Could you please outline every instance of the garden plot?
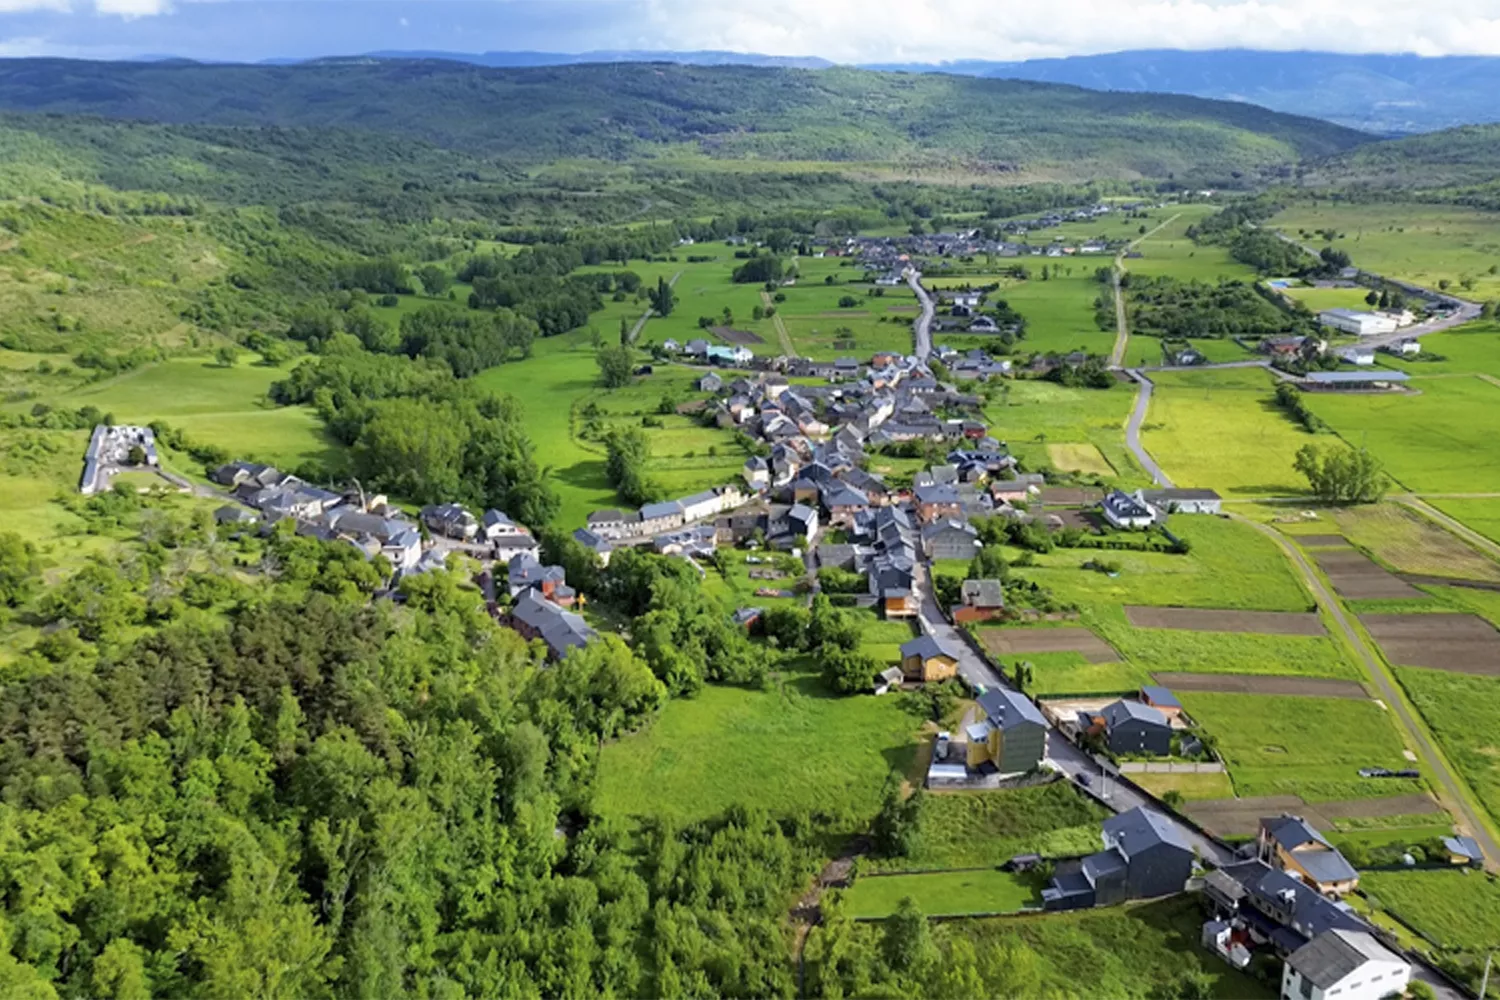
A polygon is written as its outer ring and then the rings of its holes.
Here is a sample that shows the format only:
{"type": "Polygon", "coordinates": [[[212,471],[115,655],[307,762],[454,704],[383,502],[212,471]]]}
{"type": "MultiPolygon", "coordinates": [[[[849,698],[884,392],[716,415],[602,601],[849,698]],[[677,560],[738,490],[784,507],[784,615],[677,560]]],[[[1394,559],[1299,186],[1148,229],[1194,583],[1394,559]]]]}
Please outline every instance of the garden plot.
{"type": "Polygon", "coordinates": [[[982,644],[991,653],[1000,656],[1069,652],[1077,652],[1092,664],[1119,661],[1118,653],[1089,629],[1081,627],[1026,629],[987,629],[980,632],[982,644]]]}
{"type": "Polygon", "coordinates": [[[1323,636],[1327,633],[1317,613],[1291,612],[1215,610],[1211,609],[1127,606],[1123,609],[1131,625],[1138,627],[1196,631],[1253,633],[1274,635],[1323,636]]]}
{"type": "Polygon", "coordinates": [[[1377,798],[1310,803],[1295,795],[1285,795],[1190,801],[1183,808],[1190,818],[1217,836],[1243,836],[1257,833],[1260,818],[1285,813],[1300,815],[1316,828],[1330,830],[1335,827],[1334,820],[1356,818],[1378,818],[1413,815],[1442,814],[1444,810],[1429,796],[1421,792],[1377,798]]]}
{"type": "Polygon", "coordinates": [[[1460,614],[1371,614],[1360,616],[1360,620],[1393,664],[1405,666],[1426,667],[1462,673],[1500,676],[1500,632],[1477,615],[1460,614]]]}
{"type": "Polygon", "coordinates": [[[1500,581],[1500,566],[1446,530],[1422,516],[1396,504],[1386,503],[1358,507],[1334,512],[1335,520],[1349,540],[1366,550],[1398,573],[1493,582],[1500,581]]]}
{"type": "Polygon", "coordinates": [[[1305,549],[1322,548],[1350,548],[1351,544],[1345,536],[1334,534],[1308,534],[1293,536],[1294,540],[1305,549]]]}
{"type": "Polygon", "coordinates": [[[1362,685],[1356,682],[1336,679],[1269,675],[1160,672],[1152,674],[1156,683],[1178,692],[1208,692],[1364,699],[1369,697],[1362,685]]]}
{"type": "Polygon", "coordinates": [[[749,345],[764,344],[765,340],[754,332],[721,326],[711,327],[711,332],[718,338],[727,343],[735,345],[749,345]]]}
{"type": "Polygon", "coordinates": [[[1381,567],[1362,552],[1351,549],[1313,552],[1313,559],[1329,579],[1337,593],[1342,597],[1355,600],[1376,599],[1421,599],[1427,595],[1381,567]]]}

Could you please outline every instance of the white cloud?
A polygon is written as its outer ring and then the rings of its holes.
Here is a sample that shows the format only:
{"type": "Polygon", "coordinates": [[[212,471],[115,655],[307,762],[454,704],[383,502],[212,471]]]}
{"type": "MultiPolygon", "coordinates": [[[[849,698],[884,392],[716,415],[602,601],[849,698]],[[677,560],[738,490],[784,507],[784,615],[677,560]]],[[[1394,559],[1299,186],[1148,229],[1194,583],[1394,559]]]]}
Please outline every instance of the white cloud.
{"type": "Polygon", "coordinates": [[[1366,0],[1359,4],[1311,0],[1010,0],[763,0],[750,4],[712,0],[646,0],[654,48],[710,48],[792,55],[818,55],[842,61],[934,61],[958,59],[1008,60],[1146,48],[1215,48],[1310,49],[1351,52],[1413,51],[1422,54],[1500,54],[1500,7],[1492,0],[1366,0]]]}
{"type": "Polygon", "coordinates": [[[116,15],[129,19],[154,16],[169,12],[173,8],[169,0],[94,0],[97,12],[106,15],[116,15]]]}

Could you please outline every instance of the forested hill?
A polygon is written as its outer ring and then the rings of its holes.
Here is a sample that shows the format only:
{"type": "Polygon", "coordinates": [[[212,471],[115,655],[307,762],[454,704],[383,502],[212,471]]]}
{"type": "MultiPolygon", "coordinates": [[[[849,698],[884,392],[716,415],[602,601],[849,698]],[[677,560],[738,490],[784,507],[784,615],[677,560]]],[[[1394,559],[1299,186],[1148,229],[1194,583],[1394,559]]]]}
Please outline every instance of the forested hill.
{"type": "Polygon", "coordinates": [[[1425,188],[1486,183],[1500,177],[1500,125],[1479,125],[1458,128],[1365,146],[1312,165],[1307,171],[1309,179],[1330,182],[1425,188]]]}
{"type": "Polygon", "coordinates": [[[525,68],[489,68],[438,61],[351,61],[292,66],[103,63],[59,60],[0,61],[0,109],[237,126],[345,127],[399,134],[464,152],[531,162],[574,156],[621,159],[647,154],[701,152],[715,157],[796,160],[954,163],[1044,176],[1207,177],[1269,173],[1297,161],[1339,153],[1371,139],[1365,134],[1321,121],[1276,113],[1255,106],[1170,95],[1102,93],[1066,86],[952,76],[891,74],[842,69],[817,71],[777,68],[618,64],[525,68]]]}

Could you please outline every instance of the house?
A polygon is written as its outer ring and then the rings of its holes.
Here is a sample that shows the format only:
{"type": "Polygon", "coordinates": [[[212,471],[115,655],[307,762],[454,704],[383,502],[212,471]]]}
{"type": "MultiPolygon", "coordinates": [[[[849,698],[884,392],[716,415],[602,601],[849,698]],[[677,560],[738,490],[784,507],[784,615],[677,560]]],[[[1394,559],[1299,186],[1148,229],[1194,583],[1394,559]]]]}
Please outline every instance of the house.
{"type": "Polygon", "coordinates": [[[1089,724],[1086,728],[1089,733],[1102,736],[1105,745],[1112,754],[1145,754],[1165,756],[1170,753],[1172,732],[1169,721],[1163,713],[1153,707],[1138,702],[1121,699],[1107,705],[1095,716],[1085,716],[1089,724]]]}
{"type": "Polygon", "coordinates": [[[962,516],[962,504],[958,491],[953,484],[931,485],[917,487],[914,492],[917,513],[919,521],[924,524],[945,518],[956,519],[962,516]]]}
{"type": "Polygon", "coordinates": [[[1153,685],[1141,687],[1139,694],[1141,702],[1155,709],[1163,715],[1170,721],[1179,718],[1183,711],[1180,701],[1165,687],[1153,685]]]}
{"type": "Polygon", "coordinates": [[[672,353],[678,352],[681,348],[680,343],[674,339],[668,338],[662,342],[663,350],[672,353]]]}
{"type": "Polygon", "coordinates": [[[724,383],[722,377],[716,373],[710,372],[698,378],[696,385],[698,390],[703,392],[718,393],[723,387],[724,383]]]}
{"type": "Polygon", "coordinates": [[[925,635],[905,642],[900,648],[902,672],[907,679],[923,682],[931,682],[949,679],[956,675],[958,658],[946,650],[933,637],[925,635]]]}
{"type": "Polygon", "coordinates": [[[385,557],[400,575],[416,572],[423,556],[421,535],[416,526],[403,519],[365,512],[349,507],[334,509],[321,516],[321,522],[334,536],[351,542],[369,553],[373,549],[385,557]]]}
{"type": "Polygon", "coordinates": [[[1059,862],[1051,885],[1042,891],[1044,909],[1065,910],[1112,904],[1135,898],[1152,898],[1181,892],[1192,872],[1194,852],[1173,823],[1160,814],[1141,806],[1104,820],[1102,835],[1105,850],[1076,861],[1059,862]]]}
{"type": "Polygon", "coordinates": [[[547,645],[548,658],[555,661],[561,659],[572,649],[585,646],[597,639],[597,634],[580,615],[566,610],[533,591],[526,591],[505,616],[505,623],[529,640],[540,639],[547,645]]]}
{"type": "Polygon", "coordinates": [[[1162,513],[1205,514],[1221,514],[1222,497],[1213,489],[1191,488],[1169,488],[1167,489],[1137,490],[1133,495],[1134,499],[1162,513]]]}
{"type": "Polygon", "coordinates": [[[990,494],[995,501],[1012,503],[1028,501],[1040,493],[1045,484],[1045,478],[1040,474],[1023,474],[1010,479],[992,480],[989,486],[990,494]]]}
{"type": "Polygon", "coordinates": [[[610,542],[600,535],[586,528],[577,528],[571,536],[581,545],[595,554],[599,561],[599,566],[608,566],[613,547],[610,542]]]}
{"type": "Polygon", "coordinates": [[[539,557],[540,549],[538,541],[525,527],[517,525],[499,511],[489,510],[481,518],[481,533],[492,546],[493,557],[496,561],[508,563],[517,556],[522,555],[535,559],[539,557]]]}
{"type": "Polygon", "coordinates": [[[879,595],[880,608],[887,619],[897,619],[914,617],[918,610],[916,601],[910,589],[897,587],[881,588],[879,595]]]}
{"type": "Polygon", "coordinates": [[[679,527],[684,523],[684,513],[682,505],[676,500],[644,504],[637,515],[637,534],[649,535],[679,527]]]}
{"type": "Polygon", "coordinates": [[[1007,688],[994,688],[984,692],[978,700],[978,706],[984,717],[966,728],[967,744],[966,764],[972,770],[992,768],[1002,774],[1022,774],[1036,769],[1045,755],[1048,724],[1036,705],[1023,695],[1007,688]]]}
{"type": "Polygon", "coordinates": [[[1320,313],[1318,317],[1320,324],[1342,332],[1362,336],[1370,336],[1397,332],[1400,325],[1399,318],[1380,313],[1358,311],[1346,309],[1330,309],[1320,313]]]}
{"type": "Polygon", "coordinates": [[[969,579],[962,582],[960,593],[960,603],[950,610],[950,615],[955,624],[990,620],[1003,616],[1005,604],[1002,583],[997,579],[969,579]]]}
{"type": "Polygon", "coordinates": [[[771,474],[769,464],[765,458],[758,456],[753,456],[747,459],[742,468],[742,477],[750,488],[758,491],[768,488],[771,483],[771,474]]]}
{"type": "Polygon", "coordinates": [[[740,607],[732,614],[732,622],[736,625],[747,630],[751,629],[762,617],[763,609],[756,607],[740,607]]]}
{"type": "Polygon", "coordinates": [[[426,506],[422,508],[419,515],[422,521],[433,533],[460,540],[469,541],[476,537],[479,532],[479,524],[472,514],[459,504],[449,503],[426,506]]]}
{"type": "Polygon", "coordinates": [[[981,547],[976,528],[967,522],[956,518],[946,518],[924,526],[921,532],[922,549],[930,560],[971,560],[981,547]]]}
{"type": "Polygon", "coordinates": [[[823,507],[828,515],[828,524],[834,526],[847,527],[852,525],[858,513],[868,509],[869,501],[863,492],[838,480],[834,480],[821,486],[822,501],[823,507]]]}
{"type": "Polygon", "coordinates": [[[684,352],[690,355],[701,358],[707,356],[709,351],[710,345],[706,340],[700,338],[696,338],[689,341],[684,348],[684,352]]]}
{"type": "Polygon", "coordinates": [[[231,526],[244,526],[256,523],[261,519],[256,513],[236,504],[229,504],[216,509],[213,516],[216,524],[231,526]]]}
{"type": "Polygon", "coordinates": [[[1155,517],[1149,506],[1118,489],[1114,489],[1107,494],[1099,504],[1106,521],[1118,529],[1140,529],[1149,527],[1154,523],[1155,517]]]}
{"type": "Polygon", "coordinates": [[[601,509],[590,513],[585,520],[588,530],[605,539],[616,539],[626,536],[631,517],[618,509],[601,509]]]}
{"type": "Polygon", "coordinates": [[[1271,945],[1279,956],[1287,956],[1327,930],[1338,928],[1356,931],[1368,930],[1367,926],[1346,906],[1320,894],[1299,879],[1271,867],[1258,859],[1211,871],[1205,878],[1204,893],[1220,912],[1246,928],[1252,941],[1271,945]]]}
{"type": "Polygon", "coordinates": [[[1482,867],[1484,862],[1484,856],[1479,844],[1474,838],[1465,836],[1442,837],[1443,846],[1448,853],[1450,864],[1477,867],[1482,867]]]}
{"type": "Polygon", "coordinates": [[[1411,978],[1411,965],[1379,942],[1368,932],[1334,928],[1324,932],[1289,955],[1284,961],[1280,996],[1289,1000],[1322,1000],[1335,995],[1341,1000],[1372,1000],[1404,994],[1411,978]]]}
{"type": "Polygon", "coordinates": [[[565,585],[565,570],[558,566],[545,566],[532,556],[522,554],[514,557],[507,565],[509,594],[514,598],[529,590],[535,590],[544,598],[555,598],[559,588],[565,585]]]}
{"type": "Polygon", "coordinates": [[[277,485],[285,477],[275,467],[254,462],[236,461],[219,467],[212,472],[209,478],[216,484],[232,488],[248,481],[262,488],[277,485]]]}
{"type": "Polygon", "coordinates": [[[1404,339],[1388,345],[1384,348],[1391,353],[1401,356],[1413,356],[1421,353],[1421,346],[1419,341],[1415,339],[1404,339]]]}
{"type": "Polygon", "coordinates": [[[1347,363],[1359,366],[1369,366],[1375,364],[1375,351],[1372,347],[1355,345],[1344,349],[1339,352],[1340,358],[1347,363]]]}
{"type": "Polygon", "coordinates": [[[1325,839],[1323,835],[1299,816],[1284,814],[1278,817],[1261,819],[1257,836],[1257,852],[1259,859],[1274,868],[1295,875],[1324,895],[1336,897],[1354,890],[1358,884],[1358,873],[1342,854],[1325,839]]]}
{"type": "Polygon", "coordinates": [[[799,503],[793,505],[787,514],[789,529],[792,534],[803,539],[811,539],[817,532],[819,523],[817,510],[807,505],[799,503]]]}

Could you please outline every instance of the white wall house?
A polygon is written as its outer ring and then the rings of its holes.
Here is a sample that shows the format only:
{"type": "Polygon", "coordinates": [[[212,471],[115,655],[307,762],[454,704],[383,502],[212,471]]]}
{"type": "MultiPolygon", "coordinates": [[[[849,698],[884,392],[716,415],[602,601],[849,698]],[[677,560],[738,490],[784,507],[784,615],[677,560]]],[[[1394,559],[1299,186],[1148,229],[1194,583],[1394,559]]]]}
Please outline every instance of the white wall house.
{"type": "Polygon", "coordinates": [[[1360,336],[1370,336],[1397,332],[1400,326],[1399,318],[1385,314],[1344,309],[1330,309],[1319,314],[1319,320],[1321,324],[1343,332],[1360,336]]]}
{"type": "Polygon", "coordinates": [[[1151,526],[1155,520],[1155,514],[1149,506],[1118,490],[1114,490],[1106,496],[1100,504],[1100,508],[1106,520],[1113,526],[1120,529],[1141,529],[1151,526]]]}
{"type": "Polygon", "coordinates": [[[1343,1000],[1374,1000],[1403,993],[1411,978],[1411,966],[1402,958],[1382,945],[1366,932],[1336,929],[1324,932],[1288,956],[1284,965],[1280,995],[1283,1000],[1323,1000],[1331,996],[1343,1000]]]}

